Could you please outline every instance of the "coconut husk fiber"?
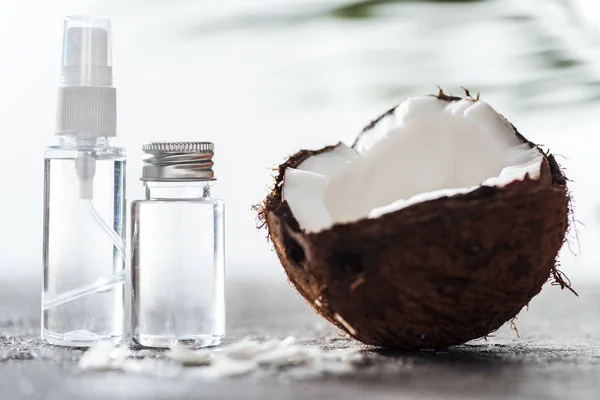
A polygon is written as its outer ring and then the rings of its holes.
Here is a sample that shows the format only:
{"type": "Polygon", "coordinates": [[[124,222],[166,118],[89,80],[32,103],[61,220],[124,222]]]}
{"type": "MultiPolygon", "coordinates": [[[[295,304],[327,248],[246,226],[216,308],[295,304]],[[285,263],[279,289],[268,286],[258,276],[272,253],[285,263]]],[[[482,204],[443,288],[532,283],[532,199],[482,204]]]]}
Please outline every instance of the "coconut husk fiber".
{"type": "MultiPolygon", "coordinates": [[[[512,182],[504,187],[481,187],[471,192],[423,202],[374,218],[339,224],[316,233],[307,233],[301,229],[287,203],[281,199],[285,169],[297,166],[309,156],[332,150],[333,146],[316,151],[300,150],[279,167],[273,190],[259,208],[259,213],[289,280],[315,311],[352,337],[367,344],[402,349],[443,348],[486,336],[516,316],[550,279],[565,287],[570,287],[557,268],[557,255],[564,241],[569,222],[569,196],[566,179],[552,154],[545,153],[540,178],[512,182]]],[[[531,146],[535,146],[514,129],[516,136],[531,146]]]]}

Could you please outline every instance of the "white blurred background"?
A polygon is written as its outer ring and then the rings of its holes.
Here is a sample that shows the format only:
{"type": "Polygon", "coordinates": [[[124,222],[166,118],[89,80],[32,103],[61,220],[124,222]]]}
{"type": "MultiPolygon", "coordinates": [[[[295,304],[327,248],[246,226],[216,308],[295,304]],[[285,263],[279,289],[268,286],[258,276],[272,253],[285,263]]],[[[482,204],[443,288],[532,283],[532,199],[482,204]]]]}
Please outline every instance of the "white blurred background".
{"type": "Polygon", "coordinates": [[[0,0],[0,131],[2,135],[0,218],[0,288],[20,276],[41,274],[43,166],[43,148],[58,141],[53,134],[61,51],[62,17],[73,14],[99,14],[113,17],[115,73],[119,108],[119,144],[128,148],[128,200],[143,197],[140,175],[141,142],[152,140],[206,140],[216,142],[215,169],[219,179],[214,192],[227,201],[227,259],[229,276],[274,277],[284,283],[284,275],[263,231],[257,233],[255,215],[250,207],[267,196],[273,168],[299,148],[318,148],[341,140],[349,142],[368,121],[407,96],[437,92],[436,83],[457,94],[461,85],[481,94],[533,141],[543,144],[562,157],[558,159],[567,169],[575,199],[578,236],[562,253],[562,269],[576,285],[592,280],[600,282],[600,174],[596,165],[600,136],[600,39],[596,30],[600,15],[596,0],[580,1],[521,0],[443,1],[438,2],[331,0],[0,0]]]}

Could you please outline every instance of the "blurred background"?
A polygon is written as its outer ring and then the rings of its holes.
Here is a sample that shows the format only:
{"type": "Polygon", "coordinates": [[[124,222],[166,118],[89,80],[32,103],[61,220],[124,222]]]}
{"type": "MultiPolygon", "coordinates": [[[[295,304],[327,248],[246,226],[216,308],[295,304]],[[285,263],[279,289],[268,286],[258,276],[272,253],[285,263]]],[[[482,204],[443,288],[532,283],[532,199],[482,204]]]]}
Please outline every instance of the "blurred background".
{"type": "Polygon", "coordinates": [[[600,174],[597,167],[600,125],[600,9],[596,0],[483,0],[477,1],[299,0],[1,0],[0,7],[0,129],[3,141],[0,210],[0,291],[17,278],[41,275],[43,167],[43,148],[58,141],[53,135],[61,50],[63,16],[73,14],[102,14],[113,18],[115,81],[118,91],[119,117],[119,144],[128,148],[128,200],[143,197],[140,175],[141,142],[152,140],[205,140],[216,142],[215,169],[219,179],[214,192],[227,201],[227,264],[229,277],[269,279],[285,285],[285,277],[264,231],[258,232],[252,205],[266,197],[274,167],[300,148],[318,148],[342,140],[348,142],[374,117],[409,96],[437,92],[436,83],[454,94],[461,94],[460,84],[478,93],[514,123],[526,137],[553,150],[572,180],[578,234],[562,252],[562,269],[576,286],[591,281],[600,281],[600,174]]]}

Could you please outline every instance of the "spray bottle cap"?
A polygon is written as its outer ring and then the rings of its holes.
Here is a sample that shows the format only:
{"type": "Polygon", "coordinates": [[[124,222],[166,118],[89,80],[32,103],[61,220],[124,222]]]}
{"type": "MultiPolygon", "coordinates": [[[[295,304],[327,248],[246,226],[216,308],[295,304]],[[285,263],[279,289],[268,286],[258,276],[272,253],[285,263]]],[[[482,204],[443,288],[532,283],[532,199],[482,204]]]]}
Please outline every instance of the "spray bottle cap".
{"type": "Polygon", "coordinates": [[[61,77],[61,84],[71,86],[112,86],[112,66],[111,25],[110,19],[103,17],[81,16],[72,16],[66,18],[64,22],[63,47],[61,77]]]}
{"type": "Polygon", "coordinates": [[[116,136],[116,91],[113,85],[112,62],[111,23],[110,18],[94,16],[68,16],[64,21],[63,42],[61,72],[57,116],[57,135],[82,135],[95,137],[104,136],[116,136]]]}

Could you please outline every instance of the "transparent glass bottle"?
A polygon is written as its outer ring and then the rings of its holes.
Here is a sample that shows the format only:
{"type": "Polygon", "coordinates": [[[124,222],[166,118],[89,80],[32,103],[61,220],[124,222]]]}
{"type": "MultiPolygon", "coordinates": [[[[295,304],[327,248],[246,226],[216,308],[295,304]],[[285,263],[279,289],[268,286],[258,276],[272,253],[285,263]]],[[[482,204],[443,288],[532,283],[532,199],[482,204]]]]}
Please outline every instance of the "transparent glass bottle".
{"type": "Polygon", "coordinates": [[[210,197],[210,186],[214,179],[212,169],[213,144],[205,142],[191,143],[151,143],[143,146],[146,153],[142,179],[146,189],[146,199],[132,202],[132,242],[131,246],[132,290],[132,336],[134,341],[142,346],[164,348],[177,343],[193,348],[212,346],[221,343],[225,334],[224,253],[224,202],[210,197]]]}
{"type": "Polygon", "coordinates": [[[52,344],[71,346],[89,346],[99,340],[109,339],[118,342],[124,340],[125,313],[124,298],[125,268],[124,230],[125,218],[125,172],[126,154],[124,148],[112,147],[110,138],[93,138],[86,142],[75,136],[61,138],[60,145],[46,148],[45,159],[44,244],[43,254],[44,264],[42,337],[52,344]],[[95,169],[91,185],[93,196],[82,196],[82,191],[88,191],[87,184],[80,177],[84,168],[95,169]]]}
{"type": "Polygon", "coordinates": [[[69,346],[89,346],[100,340],[110,340],[116,343],[125,340],[125,243],[124,239],[125,219],[125,149],[114,147],[112,141],[116,133],[116,91],[112,84],[111,37],[110,19],[101,17],[75,16],[65,18],[61,80],[58,99],[56,134],[60,136],[60,145],[48,147],[45,152],[42,320],[41,337],[53,344],[69,346]]]}

